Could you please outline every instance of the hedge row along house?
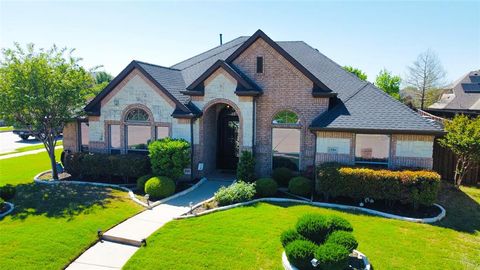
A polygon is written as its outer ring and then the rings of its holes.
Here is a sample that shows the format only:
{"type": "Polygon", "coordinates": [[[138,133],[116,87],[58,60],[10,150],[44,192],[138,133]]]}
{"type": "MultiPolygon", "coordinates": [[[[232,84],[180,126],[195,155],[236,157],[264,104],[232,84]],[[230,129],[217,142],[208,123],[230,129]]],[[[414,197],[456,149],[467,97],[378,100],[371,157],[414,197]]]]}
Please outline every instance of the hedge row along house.
{"type": "Polygon", "coordinates": [[[188,140],[192,146],[192,173],[196,176],[206,175],[215,171],[235,169],[241,150],[253,151],[256,161],[256,172],[258,176],[270,175],[272,168],[283,166],[305,171],[311,165],[333,161],[349,164],[367,164],[392,168],[414,167],[432,169],[432,153],[434,137],[443,133],[441,127],[417,114],[406,106],[396,101],[370,83],[359,79],[303,41],[274,41],[259,29],[250,37],[240,37],[169,67],[165,67],[134,60],[100,93],[84,109],[89,117],[66,126],[64,133],[64,148],[71,151],[85,151],[110,153],[145,152],[150,141],[168,136],[188,140]]]}

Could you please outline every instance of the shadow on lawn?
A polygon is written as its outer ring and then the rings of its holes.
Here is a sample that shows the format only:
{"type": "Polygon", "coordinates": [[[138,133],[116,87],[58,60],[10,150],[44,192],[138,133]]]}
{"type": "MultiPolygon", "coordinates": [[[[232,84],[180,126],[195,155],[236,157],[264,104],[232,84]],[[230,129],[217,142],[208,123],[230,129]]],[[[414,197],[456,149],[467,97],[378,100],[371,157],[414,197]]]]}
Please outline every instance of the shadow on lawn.
{"type": "Polygon", "coordinates": [[[450,228],[454,230],[469,233],[475,233],[476,231],[480,232],[480,203],[469,196],[461,190],[455,189],[452,184],[442,182],[441,190],[438,199],[439,204],[443,206],[446,210],[446,217],[442,220],[434,224],[441,227],[450,228]]]}
{"type": "Polygon", "coordinates": [[[17,186],[17,193],[14,200],[15,210],[12,219],[18,219],[22,220],[26,219],[30,216],[44,215],[53,218],[65,218],[71,220],[81,213],[87,213],[91,211],[93,206],[99,206],[103,208],[109,201],[115,197],[111,192],[111,189],[101,187],[74,185],[43,185],[31,183],[32,184],[23,184],[17,186]]]}

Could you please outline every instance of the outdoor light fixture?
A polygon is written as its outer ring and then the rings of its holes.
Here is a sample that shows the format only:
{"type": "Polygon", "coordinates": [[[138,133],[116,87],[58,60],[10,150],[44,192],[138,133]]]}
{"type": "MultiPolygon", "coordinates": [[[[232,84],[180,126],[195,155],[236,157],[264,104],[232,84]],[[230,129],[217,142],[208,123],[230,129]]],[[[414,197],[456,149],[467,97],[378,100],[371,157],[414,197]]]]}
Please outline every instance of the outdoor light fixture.
{"type": "Polygon", "coordinates": [[[317,259],[313,258],[311,261],[311,263],[313,267],[317,267],[319,265],[319,261],[317,259]]]}
{"type": "Polygon", "coordinates": [[[150,206],[149,197],[151,196],[149,194],[145,194],[145,196],[144,197],[147,202],[147,205],[150,206]]]}
{"type": "Polygon", "coordinates": [[[194,212],[193,211],[193,205],[194,207],[193,202],[189,202],[190,209],[190,213],[194,212]]]}
{"type": "Polygon", "coordinates": [[[97,232],[97,237],[101,240],[103,234],[101,229],[98,229],[97,232]]]}

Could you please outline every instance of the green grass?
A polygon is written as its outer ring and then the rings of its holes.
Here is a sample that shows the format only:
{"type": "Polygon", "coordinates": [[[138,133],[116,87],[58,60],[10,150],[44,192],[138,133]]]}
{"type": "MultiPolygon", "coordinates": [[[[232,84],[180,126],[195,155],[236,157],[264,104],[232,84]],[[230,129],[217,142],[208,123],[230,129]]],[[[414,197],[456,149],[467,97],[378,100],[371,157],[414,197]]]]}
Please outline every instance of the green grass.
{"type": "Polygon", "coordinates": [[[262,203],[247,207],[237,208],[192,219],[172,221],[160,229],[147,239],[148,245],[137,252],[128,262],[124,269],[282,269],[281,260],[282,248],[278,238],[281,232],[294,225],[298,217],[307,212],[314,212],[324,214],[335,214],[348,219],[354,225],[354,233],[359,243],[359,250],[366,254],[376,269],[480,269],[480,190],[475,188],[464,188],[460,191],[453,190],[448,187],[442,190],[440,201],[447,209],[447,218],[436,224],[420,224],[365,215],[360,213],[350,213],[328,209],[296,205],[277,205],[262,203]]]}
{"type": "Polygon", "coordinates": [[[7,131],[12,131],[13,130],[13,126],[2,126],[4,127],[0,127],[0,132],[7,131]]]}
{"type": "MultiPolygon", "coordinates": [[[[42,144],[36,144],[38,145],[34,145],[22,147],[15,149],[15,150],[10,152],[0,153],[0,156],[12,154],[18,153],[35,150],[44,149],[45,149],[44,145],[42,144]]],[[[61,146],[63,145],[63,141],[58,141],[57,144],[57,146],[61,146]]]]}
{"type": "MultiPolygon", "coordinates": [[[[15,185],[33,182],[33,177],[40,172],[50,169],[50,163],[47,152],[40,152],[42,153],[33,154],[22,156],[5,159],[0,159],[0,186],[7,184],[15,185]]],[[[57,160],[60,160],[60,155],[63,149],[56,149],[55,151],[57,160]]]]}
{"type": "MultiPolygon", "coordinates": [[[[60,185],[50,186],[32,183],[32,178],[36,173],[49,168],[49,161],[46,152],[9,159],[0,160],[0,185],[9,184],[16,185],[17,193],[13,201],[15,208],[13,214],[0,219],[0,269],[62,269],[96,241],[98,229],[106,230],[140,211],[141,207],[134,203],[125,192],[108,188],[76,185],[60,185]]],[[[58,156],[62,150],[57,150],[58,156]]]]}

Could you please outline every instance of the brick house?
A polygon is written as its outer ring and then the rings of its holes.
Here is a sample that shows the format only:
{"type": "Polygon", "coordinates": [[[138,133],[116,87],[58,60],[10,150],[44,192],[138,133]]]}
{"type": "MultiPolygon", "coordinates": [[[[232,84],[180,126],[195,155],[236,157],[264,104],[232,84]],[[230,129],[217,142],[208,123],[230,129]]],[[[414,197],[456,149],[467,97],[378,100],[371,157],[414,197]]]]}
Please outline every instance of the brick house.
{"type": "Polygon", "coordinates": [[[273,167],[286,166],[296,170],[304,170],[312,165],[330,161],[336,161],[348,164],[369,164],[391,168],[412,167],[432,168],[432,150],[435,136],[442,133],[442,129],[378,89],[370,83],[359,79],[307,44],[300,41],[275,42],[259,29],[251,37],[240,37],[170,67],[164,67],[137,61],[132,62],[99,94],[84,108],[89,117],[76,123],[69,124],[64,130],[64,148],[71,151],[105,152],[112,153],[145,152],[149,141],[168,136],[187,140],[191,143],[193,152],[192,171],[194,175],[204,175],[217,170],[230,170],[235,169],[239,154],[243,150],[253,151],[256,159],[256,171],[259,176],[269,175],[273,167]]]}

